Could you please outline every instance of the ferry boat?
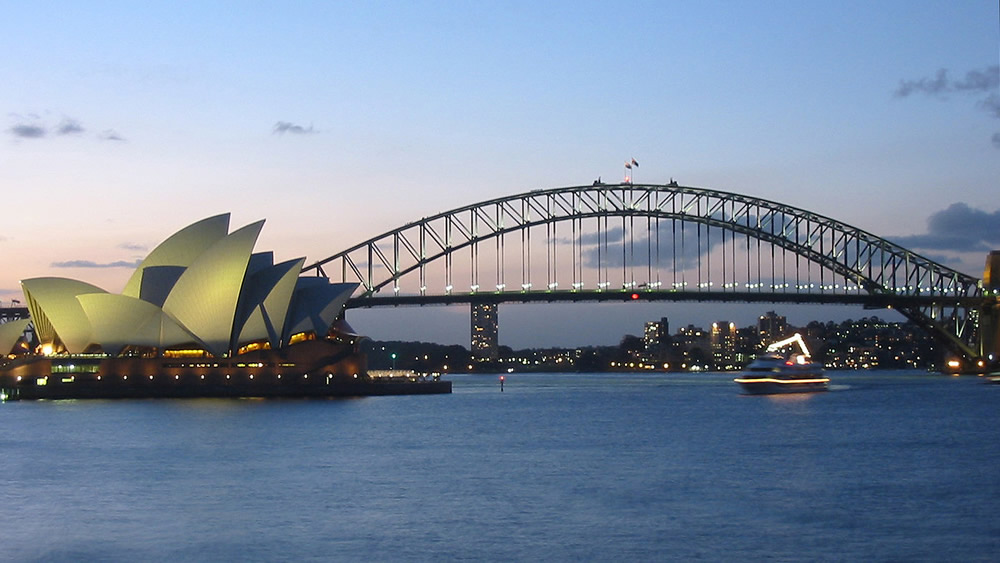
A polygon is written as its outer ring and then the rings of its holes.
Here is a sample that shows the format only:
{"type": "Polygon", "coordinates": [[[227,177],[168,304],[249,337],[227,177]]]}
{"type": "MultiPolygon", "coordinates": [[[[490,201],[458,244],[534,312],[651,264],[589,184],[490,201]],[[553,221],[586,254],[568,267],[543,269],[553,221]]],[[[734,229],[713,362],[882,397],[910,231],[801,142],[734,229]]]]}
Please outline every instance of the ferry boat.
{"type": "Polygon", "coordinates": [[[828,390],[829,378],[825,376],[822,365],[812,361],[808,350],[800,334],[796,334],[790,338],[771,344],[764,353],[751,362],[734,381],[739,384],[743,392],[749,394],[767,394],[815,392],[828,390]],[[799,344],[801,353],[783,354],[779,350],[791,344],[799,344]]]}

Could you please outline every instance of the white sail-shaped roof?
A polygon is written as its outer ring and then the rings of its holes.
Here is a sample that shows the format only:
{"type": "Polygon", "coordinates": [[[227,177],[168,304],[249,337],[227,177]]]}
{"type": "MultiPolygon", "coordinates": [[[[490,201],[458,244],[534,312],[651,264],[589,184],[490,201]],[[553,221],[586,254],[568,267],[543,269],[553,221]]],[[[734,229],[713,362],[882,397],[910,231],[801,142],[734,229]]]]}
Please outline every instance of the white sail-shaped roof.
{"type": "Polygon", "coordinates": [[[144,259],[125,285],[122,294],[133,297],[140,297],[143,273],[146,268],[153,266],[188,266],[197,259],[199,255],[227,235],[229,227],[230,214],[226,213],[199,221],[177,232],[161,243],[144,259]]]}
{"type": "Polygon", "coordinates": [[[251,255],[247,270],[247,276],[251,276],[264,269],[274,265],[274,258],[272,250],[267,252],[258,252],[251,255]]]}
{"type": "Polygon", "coordinates": [[[32,319],[19,319],[0,324],[0,355],[5,355],[10,353],[24,332],[31,320],[32,319]]]}
{"type": "Polygon", "coordinates": [[[330,284],[326,278],[312,277],[300,277],[293,301],[292,310],[283,335],[283,342],[288,342],[292,334],[312,331],[319,337],[325,336],[331,325],[340,314],[345,304],[359,284],[355,283],[346,283],[330,284]]]}
{"type": "MultiPolygon", "coordinates": [[[[81,353],[94,344],[100,345],[106,354],[118,355],[128,345],[162,348],[193,345],[217,356],[231,354],[245,343],[267,341],[273,349],[288,345],[291,334],[311,331],[323,338],[359,284],[330,284],[328,279],[317,277],[300,278],[304,258],[275,264],[272,252],[252,252],[264,222],[259,221],[228,234],[229,214],[204,219],[179,231],[154,249],[135,272],[120,295],[112,295],[89,283],[63,278],[35,278],[21,282],[37,336],[43,345],[60,342],[69,353],[81,353]]],[[[5,326],[2,333],[17,332],[8,349],[24,331],[5,326]]],[[[0,337],[0,349],[6,345],[8,337],[0,337]]]]}
{"type": "Polygon", "coordinates": [[[138,298],[162,308],[162,306],[174,285],[186,269],[186,266],[149,266],[143,269],[138,298]]]}
{"type": "Polygon", "coordinates": [[[216,356],[227,355],[232,337],[235,315],[250,256],[264,222],[263,220],[243,227],[217,242],[200,254],[179,278],[163,305],[163,309],[189,330],[198,336],[210,353],[216,356]]]}
{"type": "Polygon", "coordinates": [[[193,342],[197,342],[197,338],[182,327],[159,307],[151,303],[132,297],[114,294],[87,294],[76,297],[90,320],[95,341],[100,344],[105,353],[116,355],[127,345],[162,347],[193,342]]]}
{"type": "Polygon", "coordinates": [[[35,320],[35,327],[39,340],[43,344],[50,344],[59,339],[70,353],[81,353],[93,341],[90,322],[77,299],[78,295],[107,292],[103,289],[88,283],[67,278],[45,277],[21,281],[22,289],[28,302],[31,318],[35,320]]]}
{"type": "Polygon", "coordinates": [[[234,349],[242,344],[266,339],[274,349],[282,344],[281,338],[298,278],[305,258],[289,261],[260,270],[248,277],[241,300],[234,331],[238,336],[234,345],[234,349]]]}

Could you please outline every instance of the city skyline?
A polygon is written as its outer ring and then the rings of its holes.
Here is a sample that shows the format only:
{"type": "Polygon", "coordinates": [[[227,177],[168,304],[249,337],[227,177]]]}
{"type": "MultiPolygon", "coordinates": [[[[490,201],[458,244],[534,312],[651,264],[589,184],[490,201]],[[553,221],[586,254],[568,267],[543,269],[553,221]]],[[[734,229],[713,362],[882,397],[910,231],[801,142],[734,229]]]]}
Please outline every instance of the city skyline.
{"type": "MultiPolygon", "coordinates": [[[[415,219],[482,200],[538,188],[620,181],[622,160],[639,159],[634,181],[699,186],[753,195],[812,210],[874,233],[979,278],[988,251],[999,247],[1000,97],[997,84],[998,6],[994,3],[901,2],[740,5],[516,3],[488,6],[406,2],[358,6],[217,4],[179,9],[171,4],[84,6],[72,3],[6,4],[0,44],[9,55],[3,67],[5,120],[0,131],[0,178],[11,209],[0,232],[0,302],[22,298],[18,280],[46,275],[79,279],[118,292],[137,262],[172,230],[215,213],[231,212],[237,224],[268,219],[261,241],[280,261],[305,256],[307,264],[415,219]]],[[[500,308],[500,344],[604,344],[603,338],[642,329],[634,318],[675,317],[680,324],[753,318],[760,306],[705,305],[505,305],[500,308]]],[[[372,338],[468,343],[468,307],[348,312],[348,321],[372,338]]],[[[779,307],[791,319],[821,318],[814,306],[779,307]]],[[[832,319],[886,312],[824,309],[832,319]]]]}

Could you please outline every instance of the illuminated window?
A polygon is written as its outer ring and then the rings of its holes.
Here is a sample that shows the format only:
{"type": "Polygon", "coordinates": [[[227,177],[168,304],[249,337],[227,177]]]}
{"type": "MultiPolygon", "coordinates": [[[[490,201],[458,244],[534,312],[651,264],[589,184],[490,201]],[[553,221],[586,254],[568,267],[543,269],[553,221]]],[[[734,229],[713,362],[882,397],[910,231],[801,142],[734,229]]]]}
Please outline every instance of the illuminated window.
{"type": "Polygon", "coordinates": [[[292,335],[289,340],[289,344],[295,344],[299,342],[310,340],[315,340],[315,334],[310,332],[303,332],[292,335]]]}
{"type": "Polygon", "coordinates": [[[262,350],[267,350],[271,349],[270,343],[265,341],[266,342],[255,342],[247,344],[243,346],[238,349],[237,354],[244,354],[250,352],[262,350]]]}
{"type": "Polygon", "coordinates": [[[208,353],[206,351],[198,349],[185,349],[183,350],[166,350],[162,353],[164,358],[197,358],[208,357],[208,353]]]}

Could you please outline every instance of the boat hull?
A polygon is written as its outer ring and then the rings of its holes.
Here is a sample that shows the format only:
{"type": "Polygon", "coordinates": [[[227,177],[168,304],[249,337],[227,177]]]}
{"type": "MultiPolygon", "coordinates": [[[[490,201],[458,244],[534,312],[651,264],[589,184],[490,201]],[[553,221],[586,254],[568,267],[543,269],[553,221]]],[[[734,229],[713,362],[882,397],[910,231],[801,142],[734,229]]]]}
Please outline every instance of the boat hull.
{"type": "MultiPolygon", "coordinates": [[[[786,356],[772,351],[757,357],[734,381],[739,384],[745,394],[778,394],[819,392],[828,390],[829,379],[825,375],[821,365],[811,361],[807,353],[786,356]]],[[[801,344],[805,352],[804,343],[801,344]]]]}
{"type": "Polygon", "coordinates": [[[734,379],[740,386],[742,392],[748,394],[777,394],[822,392],[828,390],[829,379],[821,377],[806,379],[753,378],[740,378],[734,379]]]}

